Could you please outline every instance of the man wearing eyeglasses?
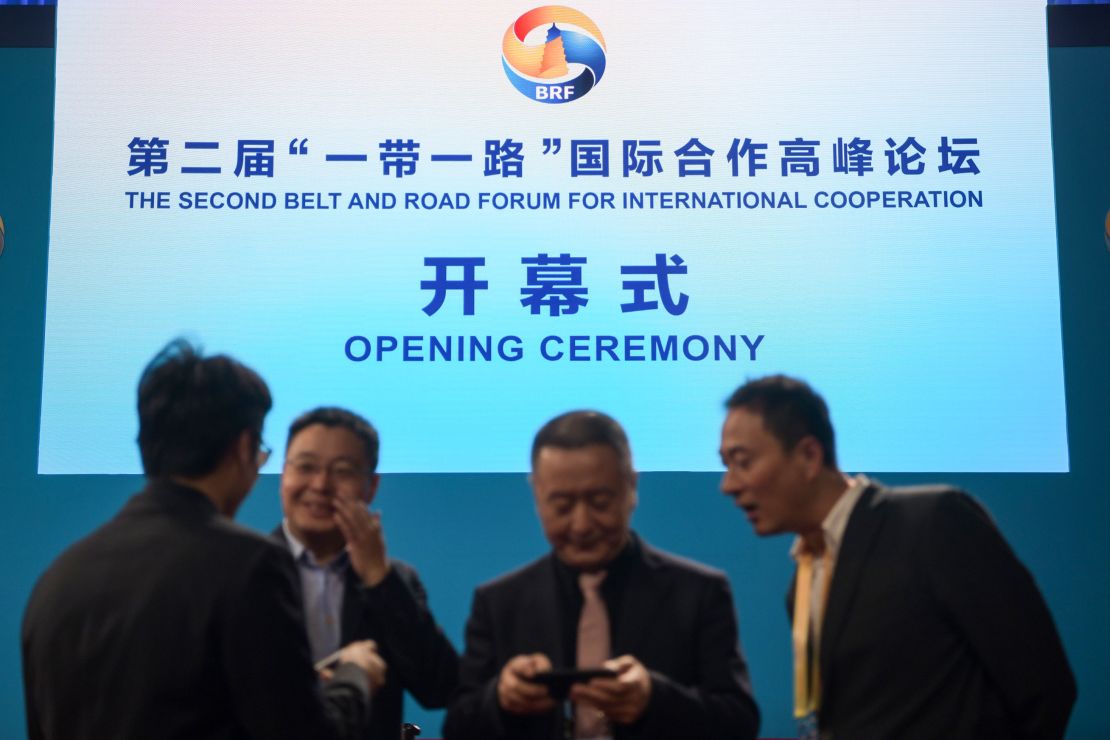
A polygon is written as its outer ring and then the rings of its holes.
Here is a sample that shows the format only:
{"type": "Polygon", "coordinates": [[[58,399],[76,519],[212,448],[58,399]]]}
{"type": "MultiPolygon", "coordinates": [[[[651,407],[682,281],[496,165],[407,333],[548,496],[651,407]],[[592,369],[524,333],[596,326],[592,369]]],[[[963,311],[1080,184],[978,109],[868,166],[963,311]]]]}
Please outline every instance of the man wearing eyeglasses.
{"type": "Polygon", "coordinates": [[[374,696],[367,740],[393,740],[400,734],[403,690],[407,690],[426,708],[444,707],[456,681],[457,654],[429,611],[425,590],[413,568],[388,556],[380,513],[367,510],[379,487],[378,463],[379,437],[373,426],[361,416],[341,408],[323,407],[302,414],[290,427],[281,483],[281,496],[284,520],[274,534],[291,549],[300,575],[308,634],[314,660],[321,661],[352,640],[374,639],[389,668],[385,684],[374,696]]]}
{"type": "Polygon", "coordinates": [[[108,522],[66,550],[40,578],[27,605],[22,627],[23,674],[28,736],[31,740],[85,740],[157,738],[164,740],[288,738],[355,739],[364,733],[369,688],[383,682],[385,667],[370,641],[348,644],[329,682],[321,685],[310,661],[294,563],[285,550],[270,538],[237,525],[231,519],[254,484],[269,452],[260,440],[264,418],[272,403],[266,384],[254,371],[226,356],[206,357],[180,339],[165,347],[145,369],[138,390],[139,444],[147,485],[108,522]]]}

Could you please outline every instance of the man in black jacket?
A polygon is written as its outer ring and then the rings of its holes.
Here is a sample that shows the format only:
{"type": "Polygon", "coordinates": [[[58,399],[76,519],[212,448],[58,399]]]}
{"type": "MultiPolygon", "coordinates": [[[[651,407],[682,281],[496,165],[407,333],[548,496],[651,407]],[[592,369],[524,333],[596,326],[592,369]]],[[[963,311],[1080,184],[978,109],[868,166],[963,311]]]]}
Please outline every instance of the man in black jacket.
{"type": "Polygon", "coordinates": [[[375,428],[365,419],[345,409],[324,406],[305,413],[293,422],[289,431],[281,487],[284,520],[274,534],[293,553],[300,578],[310,645],[315,660],[323,659],[351,640],[373,639],[390,668],[385,683],[374,696],[366,740],[395,740],[401,732],[403,690],[410,691],[425,708],[444,707],[457,679],[457,654],[430,613],[424,588],[413,568],[388,556],[380,513],[367,510],[378,490],[379,437],[375,428]]]}
{"type": "Polygon", "coordinates": [[[743,509],[757,535],[796,534],[792,555],[798,565],[790,598],[795,656],[795,716],[824,740],[895,738],[899,740],[1050,740],[1062,738],[1076,694],[1075,682],[1050,613],[1029,571],[1021,564],[983,507],[964,492],[942,485],[892,490],[862,476],[847,477],[838,469],[833,429],[825,401],[804,382],[781,375],[750,381],[731,396],[721,438],[721,456],[726,468],[721,489],[743,509]]]}
{"type": "Polygon", "coordinates": [[[385,666],[370,641],[346,646],[330,681],[322,688],[310,660],[294,564],[287,551],[271,539],[238,526],[230,520],[253,485],[269,451],[261,442],[263,420],[272,403],[263,380],[248,368],[225,356],[203,358],[188,343],[171,342],[147,367],[139,383],[139,444],[148,483],[112,520],[64,552],[37,582],[22,624],[23,669],[28,733],[31,740],[174,740],[262,738],[358,738],[365,727],[370,689],[383,681],[385,666]]]}
{"type": "Polygon", "coordinates": [[[747,667],[739,648],[736,616],[729,584],[724,573],[652,548],[629,529],[637,501],[635,472],[626,435],[614,419],[596,412],[578,411],[558,416],[539,430],[532,447],[532,481],[537,513],[553,552],[476,590],[466,633],[466,650],[461,660],[460,686],[451,700],[444,730],[448,740],[556,740],[566,736],[628,740],[753,739],[757,733],[760,717],[751,693],[747,667]],[[535,677],[553,668],[605,668],[616,674],[573,685],[565,718],[563,705],[535,677]]]}

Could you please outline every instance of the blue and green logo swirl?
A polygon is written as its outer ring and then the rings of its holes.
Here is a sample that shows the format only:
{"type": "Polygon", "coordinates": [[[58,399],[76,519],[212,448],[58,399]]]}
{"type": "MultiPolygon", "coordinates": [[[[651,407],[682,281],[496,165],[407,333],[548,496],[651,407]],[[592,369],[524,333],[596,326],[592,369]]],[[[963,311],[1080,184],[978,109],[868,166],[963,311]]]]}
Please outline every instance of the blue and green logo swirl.
{"type": "Polygon", "coordinates": [[[606,64],[605,42],[596,24],[581,12],[565,6],[542,6],[524,13],[507,30],[503,39],[503,65],[510,82],[524,95],[539,102],[557,104],[571,102],[585,96],[602,79],[606,64]],[[526,39],[534,30],[547,26],[546,36],[542,43],[525,44],[526,39]]]}

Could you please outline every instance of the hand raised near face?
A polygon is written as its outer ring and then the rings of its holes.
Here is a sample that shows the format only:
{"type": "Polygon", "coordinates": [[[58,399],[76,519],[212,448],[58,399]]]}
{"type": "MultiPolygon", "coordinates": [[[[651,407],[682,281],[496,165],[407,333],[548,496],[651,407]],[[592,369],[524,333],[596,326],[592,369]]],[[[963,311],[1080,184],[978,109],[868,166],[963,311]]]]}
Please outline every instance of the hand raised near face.
{"type": "Polygon", "coordinates": [[[389,573],[391,566],[387,553],[380,512],[370,512],[363,502],[340,495],[334,497],[335,520],[346,541],[352,568],[366,586],[373,587],[379,584],[389,573]]]}

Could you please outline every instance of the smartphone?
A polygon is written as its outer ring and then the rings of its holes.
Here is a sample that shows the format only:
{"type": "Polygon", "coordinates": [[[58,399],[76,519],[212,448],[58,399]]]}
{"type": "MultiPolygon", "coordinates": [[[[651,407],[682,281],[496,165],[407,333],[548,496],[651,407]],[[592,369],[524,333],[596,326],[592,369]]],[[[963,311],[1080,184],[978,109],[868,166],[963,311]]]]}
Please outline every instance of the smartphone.
{"type": "Polygon", "coordinates": [[[584,683],[594,678],[612,678],[618,676],[615,671],[605,668],[559,668],[540,672],[526,680],[547,686],[553,697],[558,698],[565,697],[572,685],[576,683],[584,683]]]}

